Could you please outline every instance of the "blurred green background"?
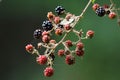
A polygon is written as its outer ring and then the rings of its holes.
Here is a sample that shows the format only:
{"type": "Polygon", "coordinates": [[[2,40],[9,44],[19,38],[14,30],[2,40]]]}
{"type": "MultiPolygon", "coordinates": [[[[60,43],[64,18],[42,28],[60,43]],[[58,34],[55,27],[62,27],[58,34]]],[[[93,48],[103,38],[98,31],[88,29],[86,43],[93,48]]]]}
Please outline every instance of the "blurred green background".
{"type": "MultiPolygon", "coordinates": [[[[64,58],[56,57],[55,60],[55,66],[54,64],[55,73],[53,77],[47,78],[43,76],[43,71],[45,67],[46,66],[41,66],[37,64],[35,60],[36,56],[31,55],[26,52],[25,49],[25,45],[29,43],[35,44],[38,42],[37,41],[33,39],[33,31],[38,28],[41,28],[41,25],[43,21],[47,19],[46,16],[47,12],[50,11],[54,12],[54,8],[58,5],[64,6],[64,8],[68,11],[77,15],[79,15],[82,11],[82,10],[85,6],[89,0],[38,0],[0,0],[0,38],[1,42],[0,49],[0,62],[1,60],[0,67],[0,80],[120,80],[120,28],[117,23],[117,19],[111,20],[106,16],[102,18],[97,16],[96,16],[95,12],[91,9],[92,4],[90,6],[84,15],[83,19],[77,24],[76,29],[78,29],[82,28],[85,33],[88,29],[91,29],[95,31],[95,35],[93,39],[87,40],[83,40],[83,41],[85,45],[85,54],[83,58],[83,59],[76,57],[76,64],[75,64],[71,66],[66,65],[64,61],[64,58]]],[[[106,4],[110,4],[108,0],[97,0],[95,1],[101,5],[106,4]]],[[[117,7],[120,7],[120,0],[114,0],[114,1],[117,5],[117,7]]],[[[68,38],[73,39],[73,35],[68,37],[68,38]]]]}

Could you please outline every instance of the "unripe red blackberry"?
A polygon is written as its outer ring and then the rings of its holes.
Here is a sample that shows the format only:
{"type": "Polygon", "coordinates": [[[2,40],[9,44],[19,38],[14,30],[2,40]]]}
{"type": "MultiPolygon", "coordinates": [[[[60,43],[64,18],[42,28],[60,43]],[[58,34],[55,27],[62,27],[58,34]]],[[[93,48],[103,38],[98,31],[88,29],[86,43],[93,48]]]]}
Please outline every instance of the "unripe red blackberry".
{"type": "Polygon", "coordinates": [[[76,55],[81,56],[85,55],[84,54],[84,50],[80,49],[78,49],[75,51],[76,55]]]}
{"type": "Polygon", "coordinates": [[[73,46],[72,41],[71,40],[67,40],[65,43],[67,47],[69,47],[73,46]]]}
{"type": "Polygon", "coordinates": [[[42,41],[46,43],[48,43],[50,39],[50,36],[46,35],[45,34],[42,38],[42,41]]]}
{"type": "Polygon", "coordinates": [[[67,14],[65,18],[68,22],[69,20],[69,19],[74,15],[70,14],[67,14]]]}
{"type": "Polygon", "coordinates": [[[65,26],[64,24],[64,29],[66,30],[70,30],[71,28],[70,24],[66,24],[65,26]]]}
{"type": "Polygon", "coordinates": [[[61,28],[57,28],[55,31],[55,34],[58,35],[62,35],[62,29],[61,28]]]}
{"type": "Polygon", "coordinates": [[[75,57],[71,55],[66,55],[66,56],[65,60],[66,64],[71,65],[75,63],[75,57]]]}
{"type": "Polygon", "coordinates": [[[58,50],[58,56],[63,56],[65,52],[63,49],[59,49],[61,50],[58,50]]]}
{"type": "Polygon", "coordinates": [[[60,21],[60,17],[55,17],[54,20],[55,24],[58,24],[60,21]]]}
{"type": "Polygon", "coordinates": [[[94,35],[94,31],[90,30],[88,30],[86,34],[86,35],[88,38],[92,38],[94,35]]]}
{"type": "Polygon", "coordinates": [[[105,13],[106,13],[104,8],[102,7],[100,7],[96,9],[96,14],[101,17],[105,15],[105,13]]]}
{"type": "Polygon", "coordinates": [[[54,73],[54,69],[51,67],[47,67],[44,71],[44,76],[49,77],[51,77],[54,73]]]}
{"type": "Polygon", "coordinates": [[[77,49],[83,49],[84,45],[82,42],[78,42],[76,46],[77,49]]]}
{"type": "Polygon", "coordinates": [[[47,57],[44,55],[38,55],[40,56],[36,58],[36,60],[39,64],[43,65],[47,63],[47,57]]]}
{"type": "Polygon", "coordinates": [[[50,34],[46,31],[43,31],[42,34],[42,36],[47,35],[48,35],[50,34]]]}
{"type": "Polygon", "coordinates": [[[114,12],[109,12],[111,13],[107,16],[111,19],[114,19],[116,17],[116,13],[114,12]]]}
{"type": "Polygon", "coordinates": [[[59,15],[63,14],[65,11],[65,10],[62,6],[58,6],[55,8],[55,12],[59,15]]]}
{"type": "Polygon", "coordinates": [[[55,44],[56,44],[56,40],[51,40],[48,42],[55,44]]]}
{"type": "Polygon", "coordinates": [[[103,8],[109,9],[108,8],[110,7],[106,4],[102,6],[104,7],[103,8]]]}
{"type": "Polygon", "coordinates": [[[40,29],[36,29],[33,34],[33,37],[36,39],[40,39],[42,34],[42,30],[40,29]]]}
{"type": "Polygon", "coordinates": [[[48,31],[52,29],[53,27],[52,23],[50,21],[46,20],[45,22],[44,20],[42,26],[45,31],[48,31]]]}
{"type": "Polygon", "coordinates": [[[94,11],[98,8],[99,8],[99,3],[98,5],[97,3],[93,5],[92,8],[94,11]]]}
{"type": "Polygon", "coordinates": [[[47,16],[49,20],[50,18],[50,20],[55,18],[55,16],[52,12],[48,12],[47,16]]]}
{"type": "Polygon", "coordinates": [[[26,51],[31,52],[33,52],[34,48],[32,44],[29,44],[25,46],[26,51]]]}

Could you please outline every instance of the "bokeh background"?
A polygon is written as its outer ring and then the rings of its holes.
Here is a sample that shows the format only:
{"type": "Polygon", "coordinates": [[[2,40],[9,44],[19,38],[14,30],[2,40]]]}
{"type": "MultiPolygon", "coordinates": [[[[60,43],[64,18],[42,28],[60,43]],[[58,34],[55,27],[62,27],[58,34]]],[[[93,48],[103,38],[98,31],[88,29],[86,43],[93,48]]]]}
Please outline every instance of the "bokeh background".
{"type": "MultiPolygon", "coordinates": [[[[76,64],[75,64],[71,66],[66,65],[64,61],[64,57],[62,58],[56,56],[55,61],[55,66],[54,64],[55,73],[53,77],[47,78],[43,76],[43,71],[45,67],[46,66],[41,66],[37,64],[35,60],[36,58],[37,57],[30,54],[25,51],[25,45],[29,43],[36,45],[37,41],[33,39],[33,31],[38,28],[41,28],[41,25],[43,21],[47,19],[46,16],[47,12],[51,11],[54,12],[54,8],[58,5],[64,6],[64,8],[68,11],[77,15],[79,15],[82,11],[82,10],[85,6],[87,4],[88,0],[0,0],[0,53],[0,80],[120,80],[120,28],[117,23],[117,19],[111,20],[106,16],[102,18],[97,16],[93,10],[91,8],[92,4],[90,6],[84,15],[83,19],[77,24],[76,29],[78,29],[82,28],[85,33],[88,29],[91,29],[95,31],[95,35],[93,39],[87,40],[83,40],[83,41],[85,45],[85,54],[82,60],[80,57],[76,57],[76,64]]],[[[101,5],[106,4],[110,4],[108,0],[97,0],[95,1],[101,5]]],[[[115,4],[116,3],[117,7],[120,7],[120,0],[114,0],[115,4]]],[[[74,39],[73,34],[67,38],[71,39],[74,39]]]]}

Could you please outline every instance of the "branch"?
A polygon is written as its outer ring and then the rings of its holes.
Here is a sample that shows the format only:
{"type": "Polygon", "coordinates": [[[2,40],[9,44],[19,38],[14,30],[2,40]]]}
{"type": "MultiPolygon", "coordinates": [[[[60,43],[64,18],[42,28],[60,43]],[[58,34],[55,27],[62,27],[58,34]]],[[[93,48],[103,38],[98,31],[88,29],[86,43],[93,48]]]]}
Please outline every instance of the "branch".
{"type": "Polygon", "coordinates": [[[89,1],[86,6],[82,12],[78,17],[77,15],[77,18],[75,22],[72,26],[72,29],[66,33],[65,34],[63,38],[58,42],[55,48],[64,41],[64,40],[68,34],[70,32],[71,32],[80,19],[84,14],[89,6],[92,0],[89,0],[89,1]]]}

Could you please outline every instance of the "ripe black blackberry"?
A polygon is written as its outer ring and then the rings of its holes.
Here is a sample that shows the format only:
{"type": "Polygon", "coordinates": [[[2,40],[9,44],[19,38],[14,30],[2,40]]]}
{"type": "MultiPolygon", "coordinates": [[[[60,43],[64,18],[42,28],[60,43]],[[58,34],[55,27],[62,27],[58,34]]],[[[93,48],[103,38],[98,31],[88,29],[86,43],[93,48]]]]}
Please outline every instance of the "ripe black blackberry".
{"type": "Polygon", "coordinates": [[[65,11],[65,10],[62,6],[58,6],[55,8],[55,12],[59,15],[63,14],[65,11]]]}
{"type": "Polygon", "coordinates": [[[104,8],[103,7],[99,7],[98,9],[97,7],[96,14],[101,17],[105,15],[105,13],[106,13],[104,8]]]}
{"type": "Polygon", "coordinates": [[[40,38],[42,34],[42,30],[40,29],[36,29],[33,34],[33,37],[36,39],[40,39],[40,38]]]}
{"type": "Polygon", "coordinates": [[[52,23],[50,21],[46,20],[45,22],[44,20],[42,26],[45,31],[48,31],[52,29],[53,27],[52,23]]]}

